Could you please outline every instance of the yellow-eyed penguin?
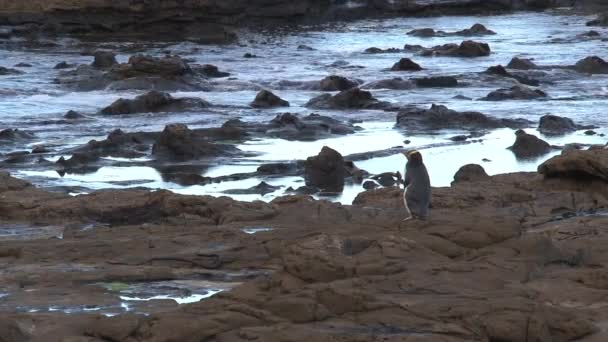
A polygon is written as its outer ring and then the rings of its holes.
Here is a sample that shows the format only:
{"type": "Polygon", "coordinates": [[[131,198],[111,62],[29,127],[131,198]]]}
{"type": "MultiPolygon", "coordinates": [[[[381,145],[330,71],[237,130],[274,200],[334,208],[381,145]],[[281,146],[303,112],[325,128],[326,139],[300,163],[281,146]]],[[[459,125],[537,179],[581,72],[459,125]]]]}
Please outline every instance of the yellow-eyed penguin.
{"type": "Polygon", "coordinates": [[[426,220],[429,214],[429,207],[431,199],[431,190],[430,179],[426,168],[423,162],[422,157],[419,151],[414,150],[402,152],[407,159],[404,175],[405,175],[404,181],[405,189],[403,194],[404,204],[409,216],[405,220],[416,218],[426,220]]]}

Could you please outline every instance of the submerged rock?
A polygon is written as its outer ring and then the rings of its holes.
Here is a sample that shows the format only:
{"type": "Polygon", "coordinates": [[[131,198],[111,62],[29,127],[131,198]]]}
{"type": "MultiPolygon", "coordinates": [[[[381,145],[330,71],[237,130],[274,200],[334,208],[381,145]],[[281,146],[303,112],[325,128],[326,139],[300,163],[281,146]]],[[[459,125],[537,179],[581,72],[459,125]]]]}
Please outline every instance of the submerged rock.
{"type": "Polygon", "coordinates": [[[393,71],[419,71],[424,69],[421,66],[410,59],[408,58],[401,58],[400,61],[394,64],[391,69],[393,71]]]}
{"type": "Polygon", "coordinates": [[[193,111],[203,109],[209,107],[209,103],[201,99],[195,98],[173,98],[170,94],[156,91],[152,91],[136,97],[132,100],[120,98],[110,105],[100,111],[102,114],[113,115],[158,112],[176,112],[193,111]]]}
{"type": "Polygon", "coordinates": [[[491,52],[490,46],[486,43],[477,42],[469,40],[463,41],[460,45],[454,44],[448,44],[437,46],[427,49],[422,50],[421,55],[424,56],[441,56],[462,57],[466,57],[471,58],[476,57],[489,56],[491,52]]]}
{"type": "Polygon", "coordinates": [[[306,105],[306,107],[318,109],[379,109],[387,107],[389,105],[381,102],[374,98],[370,92],[362,90],[357,87],[341,92],[335,95],[325,94],[321,95],[310,100],[306,105]]]}
{"type": "Polygon", "coordinates": [[[261,183],[257,185],[247,189],[234,189],[222,191],[222,193],[228,194],[239,195],[256,194],[265,195],[276,191],[282,188],[282,186],[273,186],[265,182],[261,182],[261,183]]]}
{"type": "Polygon", "coordinates": [[[458,87],[458,81],[455,77],[449,76],[433,76],[429,77],[419,78],[413,79],[418,87],[458,87]]]}
{"type": "Polygon", "coordinates": [[[261,108],[282,107],[289,107],[289,102],[284,100],[277,96],[273,93],[267,90],[262,90],[257,94],[255,99],[250,105],[255,108],[261,108]]]}
{"type": "Polygon", "coordinates": [[[320,81],[320,90],[325,91],[342,91],[350,89],[358,86],[358,83],[341,76],[332,75],[327,77],[320,81]]]}
{"type": "Polygon", "coordinates": [[[342,192],[344,185],[344,180],[346,175],[343,156],[339,153],[325,145],[317,156],[308,158],[305,163],[305,175],[306,185],[316,187],[326,192],[342,192]]]}
{"type": "Polygon", "coordinates": [[[550,152],[553,148],[548,143],[541,139],[533,135],[529,134],[522,130],[518,130],[515,134],[516,134],[516,141],[509,149],[514,153],[517,158],[531,158],[541,156],[550,152]]]}
{"type": "Polygon", "coordinates": [[[397,126],[411,130],[427,130],[450,129],[485,129],[505,127],[515,128],[528,126],[529,122],[525,120],[497,119],[488,116],[478,112],[459,112],[449,109],[442,105],[437,105],[433,104],[429,109],[423,109],[415,107],[406,108],[400,111],[397,116],[397,126]]]}
{"type": "Polygon", "coordinates": [[[599,57],[595,56],[590,56],[592,57],[587,57],[577,62],[574,67],[576,71],[581,73],[594,74],[608,74],[608,62],[599,57]]]}
{"type": "Polygon", "coordinates": [[[480,100],[492,101],[515,100],[528,100],[547,97],[546,93],[539,89],[533,89],[520,85],[516,85],[510,88],[502,88],[491,92],[485,97],[480,100]]]}

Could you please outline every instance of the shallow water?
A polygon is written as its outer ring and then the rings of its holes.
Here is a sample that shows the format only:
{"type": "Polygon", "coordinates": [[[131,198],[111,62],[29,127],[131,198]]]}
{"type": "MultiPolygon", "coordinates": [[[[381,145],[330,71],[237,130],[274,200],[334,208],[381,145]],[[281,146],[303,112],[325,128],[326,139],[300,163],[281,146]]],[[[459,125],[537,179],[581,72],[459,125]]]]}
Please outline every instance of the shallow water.
{"type": "MultiPolygon", "coordinates": [[[[262,163],[303,159],[316,154],[324,146],[332,147],[344,155],[387,149],[396,146],[421,149],[434,186],[448,186],[460,166],[470,163],[481,164],[489,174],[535,170],[539,164],[559,151],[532,160],[518,161],[507,148],[514,142],[513,130],[506,129],[496,130],[482,137],[482,141],[468,144],[452,144],[447,138],[464,132],[453,131],[411,135],[394,127],[396,113],[379,111],[362,111],[308,110],[302,106],[319,92],[280,87],[280,81],[317,81],[330,74],[337,74],[366,82],[395,77],[409,78],[430,75],[456,75],[468,85],[459,88],[395,90],[371,90],[376,98],[394,103],[427,106],[433,103],[443,104],[452,109],[479,111],[499,118],[526,118],[536,122],[544,113],[570,117],[578,123],[598,125],[597,133],[607,133],[608,120],[603,113],[608,103],[608,75],[586,76],[563,70],[549,72],[554,84],[544,84],[540,87],[552,97],[548,100],[487,102],[476,100],[499,86],[480,83],[476,74],[493,65],[507,63],[514,56],[533,58],[538,65],[570,65],[583,58],[594,54],[604,58],[608,41],[575,39],[576,35],[590,30],[585,25],[588,17],[558,15],[554,13],[519,13],[510,15],[481,17],[471,16],[369,20],[312,28],[303,32],[269,36],[251,35],[251,41],[244,46],[201,46],[190,43],[144,46],[137,51],[158,55],[167,50],[202,63],[211,63],[232,74],[231,78],[214,80],[210,92],[174,92],[175,97],[198,96],[218,105],[197,113],[166,113],[111,117],[95,114],[99,109],[122,97],[131,98],[143,92],[133,91],[106,91],[78,92],[66,91],[52,81],[59,72],[52,67],[58,62],[91,63],[91,57],[80,56],[81,45],[72,40],[63,40],[60,47],[42,50],[4,50],[0,44],[0,65],[10,67],[20,62],[29,62],[33,68],[22,68],[24,75],[0,76],[0,128],[18,128],[35,133],[36,139],[23,144],[12,145],[0,144],[0,153],[27,149],[40,144],[48,145],[53,152],[44,157],[52,161],[57,160],[61,151],[84,143],[91,139],[102,139],[113,129],[120,128],[126,131],[160,131],[168,123],[182,122],[193,128],[218,126],[229,119],[238,117],[247,121],[267,121],[286,109],[255,110],[247,107],[260,87],[268,87],[292,104],[288,111],[303,114],[314,112],[344,120],[355,119],[363,129],[355,134],[309,142],[263,139],[244,142],[237,147],[256,155],[232,160],[208,167],[201,175],[213,177],[252,172],[262,163]],[[410,29],[433,26],[436,30],[454,31],[470,27],[473,23],[481,23],[499,34],[472,39],[489,43],[493,52],[491,56],[471,59],[447,57],[419,57],[411,53],[365,54],[364,50],[372,46],[383,48],[402,48],[405,43],[429,46],[463,41],[462,37],[417,38],[405,35],[410,29]],[[416,73],[385,71],[401,57],[410,57],[426,69],[416,73]],[[90,120],[67,124],[61,117],[69,110],[77,110],[90,116],[90,120]],[[314,51],[297,51],[300,43],[313,47],[314,51]],[[251,59],[241,58],[246,51],[261,57],[251,59]],[[474,100],[452,99],[456,95],[464,95],[474,100]],[[554,39],[569,40],[563,44],[554,39]]],[[[69,186],[82,188],[72,194],[84,193],[90,189],[140,187],[168,189],[179,193],[223,196],[222,191],[252,187],[263,181],[283,188],[267,195],[229,195],[240,200],[269,200],[284,193],[285,188],[304,186],[302,177],[258,178],[187,187],[164,181],[156,169],[141,165],[147,158],[133,160],[110,158],[121,166],[107,166],[88,174],[59,174],[52,170],[36,168],[11,170],[15,175],[45,186],[69,186]]],[[[355,162],[357,166],[372,173],[402,171],[405,161],[401,154],[355,162]]],[[[542,137],[553,145],[562,145],[568,143],[605,144],[606,138],[576,132],[562,137],[542,137]]],[[[360,185],[347,185],[342,195],[330,199],[349,204],[362,189],[360,185]]],[[[118,61],[124,63],[133,52],[118,52],[118,61]]],[[[606,37],[606,28],[593,28],[606,37]]],[[[511,86],[506,80],[501,86],[511,86]]]]}

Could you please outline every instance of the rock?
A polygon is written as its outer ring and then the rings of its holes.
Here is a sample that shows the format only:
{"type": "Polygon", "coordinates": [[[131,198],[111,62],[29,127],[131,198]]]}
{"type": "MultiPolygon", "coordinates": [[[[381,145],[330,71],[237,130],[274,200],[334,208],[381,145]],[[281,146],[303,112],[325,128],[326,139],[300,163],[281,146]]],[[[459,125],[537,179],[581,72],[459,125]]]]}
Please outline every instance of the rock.
{"type": "Polygon", "coordinates": [[[85,118],[86,116],[78,112],[71,110],[70,110],[63,116],[65,119],[72,120],[76,120],[85,118]]]}
{"type": "Polygon", "coordinates": [[[548,178],[556,177],[561,178],[572,178],[579,181],[597,179],[608,182],[608,150],[603,149],[585,150],[573,150],[563,151],[561,155],[556,156],[542,163],[538,168],[538,172],[548,178]]]}
{"type": "Polygon", "coordinates": [[[33,154],[39,154],[46,153],[50,152],[50,149],[48,147],[41,145],[36,145],[38,146],[34,146],[31,152],[33,154]]]}
{"type": "Polygon", "coordinates": [[[424,56],[441,56],[464,57],[472,58],[475,57],[489,56],[491,52],[490,46],[486,43],[482,43],[469,40],[463,41],[460,45],[454,44],[448,44],[437,46],[427,49],[422,50],[421,54],[424,56]]]}
{"type": "Polygon", "coordinates": [[[574,123],[574,121],[568,118],[554,115],[545,115],[540,118],[539,125],[538,129],[540,133],[547,135],[560,135],[586,128],[584,126],[578,125],[574,123]]]}
{"type": "Polygon", "coordinates": [[[547,94],[541,90],[537,89],[532,89],[525,86],[520,85],[516,85],[512,87],[507,89],[503,88],[490,92],[487,96],[480,100],[491,101],[516,100],[528,100],[547,97],[547,94]]]}
{"type": "Polygon", "coordinates": [[[23,72],[16,69],[8,68],[4,67],[0,67],[0,76],[10,75],[14,75],[23,74],[23,72]]]}
{"type": "Polygon", "coordinates": [[[592,57],[587,57],[577,62],[574,67],[577,72],[591,74],[608,74],[608,63],[601,58],[596,56],[590,56],[592,57]]]}
{"type": "Polygon", "coordinates": [[[546,142],[533,135],[528,134],[524,131],[520,129],[516,133],[516,141],[509,149],[513,151],[513,152],[517,158],[531,158],[541,156],[548,153],[552,150],[551,146],[546,142]]]}
{"type": "Polygon", "coordinates": [[[434,76],[428,77],[413,79],[418,87],[458,87],[458,81],[455,77],[449,76],[434,76]]]}
{"type": "Polygon", "coordinates": [[[176,160],[188,160],[206,157],[214,157],[234,153],[238,151],[234,146],[223,144],[214,144],[210,142],[204,134],[200,134],[195,131],[190,130],[186,125],[180,124],[167,125],[154,145],[152,153],[158,158],[166,158],[176,160]]]}
{"type": "Polygon", "coordinates": [[[403,50],[404,52],[417,53],[422,51],[426,49],[421,45],[417,45],[405,44],[403,50]]]}
{"type": "Polygon", "coordinates": [[[34,135],[28,132],[23,131],[18,129],[3,129],[5,130],[0,130],[0,142],[3,141],[10,141],[10,142],[22,140],[30,139],[34,137],[34,135]]]}
{"type": "Polygon", "coordinates": [[[442,105],[437,105],[433,104],[429,109],[423,109],[415,107],[406,108],[400,111],[397,116],[397,126],[405,129],[419,131],[445,129],[485,129],[505,127],[517,128],[529,125],[529,121],[523,120],[497,119],[489,117],[479,112],[459,112],[449,109],[442,105]]]}
{"type": "Polygon", "coordinates": [[[454,176],[454,180],[451,185],[461,182],[473,182],[486,180],[490,178],[485,171],[483,167],[477,164],[468,164],[463,166],[458,170],[454,176]]]}
{"type": "Polygon", "coordinates": [[[341,92],[335,95],[325,94],[321,95],[310,100],[306,105],[306,107],[318,109],[370,109],[386,107],[387,104],[379,102],[378,100],[374,98],[370,92],[362,90],[357,87],[341,92]]]}
{"type": "Polygon", "coordinates": [[[254,100],[250,105],[255,108],[261,108],[282,107],[289,107],[289,102],[284,100],[277,96],[273,93],[267,90],[261,90],[256,96],[254,100]]]}
{"type": "Polygon", "coordinates": [[[451,137],[448,139],[455,142],[459,142],[466,141],[470,137],[466,135],[458,135],[456,136],[451,137]]]}
{"type": "Polygon", "coordinates": [[[170,94],[156,91],[151,91],[147,93],[136,97],[132,100],[120,98],[110,105],[100,111],[104,115],[116,115],[140,113],[165,112],[175,112],[194,111],[210,107],[209,103],[201,99],[195,98],[173,98],[170,94]]]}
{"type": "Polygon", "coordinates": [[[28,63],[22,62],[17,64],[13,67],[29,68],[33,66],[32,65],[28,63]]]}
{"type": "Polygon", "coordinates": [[[74,64],[70,64],[64,61],[62,61],[54,66],[54,69],[66,69],[75,67],[75,65],[74,64]]]}
{"type": "Polygon", "coordinates": [[[584,134],[590,136],[598,134],[594,131],[592,130],[588,130],[584,132],[584,134]]]}
{"type": "Polygon", "coordinates": [[[516,75],[509,72],[501,65],[489,67],[486,71],[486,73],[499,76],[505,77],[512,78],[523,84],[531,86],[539,86],[540,82],[537,80],[531,79],[527,77],[523,76],[516,75]]]}
{"type": "Polygon", "coordinates": [[[410,89],[414,87],[414,85],[411,81],[400,78],[394,78],[390,79],[386,79],[372,82],[366,84],[362,86],[362,88],[369,89],[384,89],[401,90],[405,90],[410,89]]]}
{"type": "Polygon", "coordinates": [[[600,13],[597,18],[586,23],[587,26],[608,26],[608,13],[600,13]]]}
{"type": "Polygon", "coordinates": [[[247,59],[254,58],[258,58],[258,56],[251,53],[245,53],[243,56],[243,58],[249,58],[247,59]]]}
{"type": "Polygon", "coordinates": [[[290,174],[297,170],[298,166],[294,163],[271,163],[269,164],[263,164],[258,167],[256,171],[260,174],[265,175],[281,175],[290,174]]]}
{"type": "Polygon", "coordinates": [[[401,58],[400,61],[394,64],[391,69],[393,71],[419,71],[423,69],[422,67],[410,59],[408,58],[401,58]]]}
{"type": "Polygon", "coordinates": [[[256,194],[265,195],[269,193],[273,193],[281,188],[281,186],[273,186],[265,182],[261,182],[261,183],[257,185],[247,189],[235,189],[222,191],[222,193],[229,194],[237,195],[256,194]]]}
{"type": "Polygon", "coordinates": [[[314,51],[315,49],[309,46],[305,45],[298,45],[297,50],[306,51],[314,51]]]}
{"type": "Polygon", "coordinates": [[[428,38],[431,37],[435,37],[437,33],[436,32],[433,28],[423,28],[421,29],[415,29],[408,32],[407,31],[407,35],[411,35],[412,36],[428,38]]]}
{"type": "Polygon", "coordinates": [[[192,69],[185,60],[178,56],[167,56],[160,58],[138,54],[130,57],[127,64],[121,64],[112,69],[112,74],[126,78],[140,76],[153,75],[168,78],[182,76],[193,73],[192,69]]]}
{"type": "Polygon", "coordinates": [[[364,53],[371,54],[392,53],[398,53],[402,52],[402,50],[395,48],[382,49],[375,47],[370,47],[372,48],[367,48],[364,52],[364,53]]]}
{"type": "Polygon", "coordinates": [[[108,51],[95,51],[93,54],[94,58],[94,62],[92,64],[93,67],[100,69],[106,69],[118,64],[115,57],[116,57],[115,53],[108,51]]]}
{"type": "Polygon", "coordinates": [[[523,58],[513,57],[507,66],[507,68],[512,69],[524,70],[537,69],[538,67],[531,59],[527,59],[523,58]]]}
{"type": "Polygon", "coordinates": [[[496,34],[493,30],[488,30],[484,25],[477,23],[469,28],[454,32],[436,31],[431,28],[416,29],[406,33],[413,36],[426,38],[435,37],[458,36],[465,36],[469,37],[474,36],[495,35],[496,34]]]}
{"type": "Polygon", "coordinates": [[[454,98],[452,99],[463,100],[472,100],[472,98],[462,95],[458,94],[460,95],[457,95],[451,98],[454,98]]]}
{"type": "Polygon", "coordinates": [[[325,192],[342,192],[344,185],[345,173],[344,160],[341,154],[334,150],[326,146],[325,145],[317,156],[308,158],[305,163],[305,177],[306,185],[319,188],[325,192]]]}
{"type": "Polygon", "coordinates": [[[325,91],[342,91],[350,89],[358,86],[357,83],[346,78],[341,76],[332,75],[327,77],[320,81],[320,90],[325,91]]]}
{"type": "Polygon", "coordinates": [[[230,73],[220,71],[217,66],[209,64],[205,64],[195,69],[198,73],[199,72],[207,77],[214,78],[221,78],[230,76],[230,73]]]}

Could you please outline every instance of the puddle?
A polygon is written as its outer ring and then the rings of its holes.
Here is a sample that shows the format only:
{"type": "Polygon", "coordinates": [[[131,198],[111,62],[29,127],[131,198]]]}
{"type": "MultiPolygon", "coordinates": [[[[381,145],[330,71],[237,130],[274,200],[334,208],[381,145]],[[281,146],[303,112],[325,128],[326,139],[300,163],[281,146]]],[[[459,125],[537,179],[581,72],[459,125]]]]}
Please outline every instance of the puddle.
{"type": "Polygon", "coordinates": [[[248,228],[244,228],[240,230],[244,232],[245,233],[250,234],[252,235],[261,232],[266,232],[274,230],[273,228],[265,227],[250,227],[248,228]]]}
{"type": "Polygon", "coordinates": [[[15,224],[11,225],[0,225],[0,241],[19,240],[51,239],[52,238],[63,239],[64,227],[56,226],[39,226],[39,227],[22,224],[15,224]]]}

